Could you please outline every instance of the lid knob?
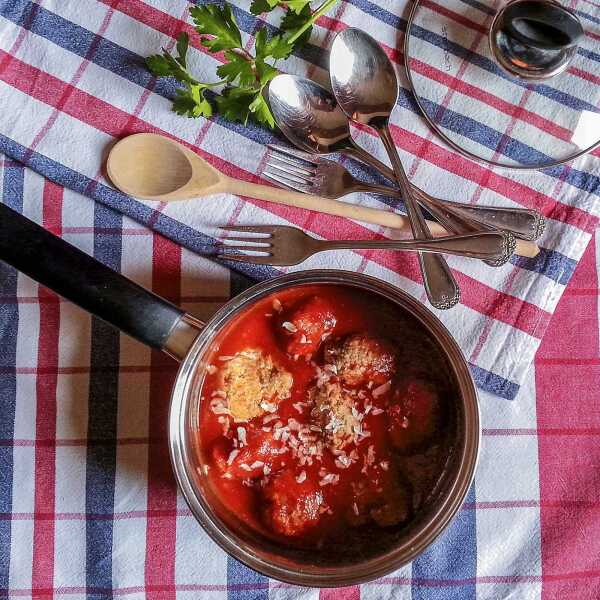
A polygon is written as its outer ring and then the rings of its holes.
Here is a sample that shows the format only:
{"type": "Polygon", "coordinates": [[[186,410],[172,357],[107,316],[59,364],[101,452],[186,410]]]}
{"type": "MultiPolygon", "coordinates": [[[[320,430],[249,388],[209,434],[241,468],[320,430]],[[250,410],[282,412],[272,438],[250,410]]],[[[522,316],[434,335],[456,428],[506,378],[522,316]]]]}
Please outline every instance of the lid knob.
{"type": "Polygon", "coordinates": [[[583,28],[577,16],[571,11],[563,7],[553,0],[514,0],[500,10],[495,18],[490,31],[490,44],[495,58],[504,69],[518,77],[537,80],[552,77],[565,69],[577,51],[577,45],[584,33],[583,28]]]}

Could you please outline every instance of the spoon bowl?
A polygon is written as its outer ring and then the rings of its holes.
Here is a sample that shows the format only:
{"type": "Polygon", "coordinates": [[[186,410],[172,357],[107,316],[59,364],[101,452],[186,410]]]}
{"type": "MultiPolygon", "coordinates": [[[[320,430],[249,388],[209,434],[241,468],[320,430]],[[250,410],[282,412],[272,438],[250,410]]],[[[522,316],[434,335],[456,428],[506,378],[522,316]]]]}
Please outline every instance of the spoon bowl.
{"type": "Polygon", "coordinates": [[[330,72],[332,88],[339,105],[348,117],[354,121],[375,127],[383,125],[387,120],[396,104],[398,96],[398,82],[393,65],[379,44],[372,37],[357,29],[349,28],[337,35],[332,45],[330,56],[330,72]]]}
{"type": "Polygon", "coordinates": [[[149,133],[142,133],[129,136],[119,141],[111,150],[107,160],[107,172],[113,184],[125,193],[139,198],[164,201],[184,199],[215,192],[223,176],[202,158],[177,142],[161,135],[149,133]]]}
{"type": "Polygon", "coordinates": [[[320,85],[308,79],[286,74],[276,76],[270,83],[268,95],[270,106],[278,126],[290,141],[303,150],[315,153],[333,153],[352,146],[348,119],[331,93],[320,85]]]}

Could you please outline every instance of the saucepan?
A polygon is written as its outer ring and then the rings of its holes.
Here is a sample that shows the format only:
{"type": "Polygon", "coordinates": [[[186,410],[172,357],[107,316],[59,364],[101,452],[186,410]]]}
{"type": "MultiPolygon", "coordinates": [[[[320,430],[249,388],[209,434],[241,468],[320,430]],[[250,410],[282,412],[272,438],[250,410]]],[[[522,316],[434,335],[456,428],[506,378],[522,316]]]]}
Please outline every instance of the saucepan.
{"type": "Polygon", "coordinates": [[[205,323],[119,274],[0,203],[0,259],[145,344],[163,351],[180,362],[170,401],[168,431],[170,454],[177,482],[194,516],[214,541],[232,556],[261,573],[283,581],[306,586],[342,586],[374,579],[390,572],[413,559],[434,541],[447,526],[462,504],[473,478],[479,449],[480,427],[477,397],[467,364],[457,344],[441,322],[424,306],[395,287],[369,276],[338,270],[315,270],[298,272],[259,283],[232,299],[205,323]],[[308,552],[261,538],[225,510],[211,490],[196,449],[201,385],[207,364],[205,359],[218,334],[235,318],[265,296],[294,287],[314,284],[347,286],[395,304],[434,342],[447,364],[455,385],[453,454],[435,498],[393,541],[380,541],[381,536],[373,535],[369,547],[347,549],[338,555],[326,547],[308,552]]]}

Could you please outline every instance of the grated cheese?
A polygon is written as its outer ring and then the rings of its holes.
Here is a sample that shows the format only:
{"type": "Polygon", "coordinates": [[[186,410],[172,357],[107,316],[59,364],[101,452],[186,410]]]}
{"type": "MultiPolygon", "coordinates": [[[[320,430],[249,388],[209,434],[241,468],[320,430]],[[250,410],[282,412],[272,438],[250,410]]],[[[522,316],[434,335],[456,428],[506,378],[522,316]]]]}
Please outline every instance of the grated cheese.
{"type": "Polygon", "coordinates": [[[230,465],[232,464],[235,458],[239,453],[239,449],[235,449],[230,452],[230,453],[227,460],[227,464],[230,465]]]}
{"type": "Polygon", "coordinates": [[[378,397],[388,392],[391,388],[391,381],[388,381],[374,389],[372,392],[373,397],[378,397]]]}
{"type": "Polygon", "coordinates": [[[241,446],[246,444],[246,430],[242,427],[237,427],[237,435],[241,446]]]}

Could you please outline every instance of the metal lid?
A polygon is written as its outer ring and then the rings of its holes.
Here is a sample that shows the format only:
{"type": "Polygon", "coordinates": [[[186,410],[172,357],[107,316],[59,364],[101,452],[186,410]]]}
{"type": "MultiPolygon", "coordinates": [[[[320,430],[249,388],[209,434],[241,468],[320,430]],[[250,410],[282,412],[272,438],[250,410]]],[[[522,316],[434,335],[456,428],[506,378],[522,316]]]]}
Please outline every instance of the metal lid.
{"type": "Polygon", "coordinates": [[[499,166],[517,169],[541,169],[570,161],[600,145],[600,4],[584,0],[573,0],[568,10],[552,0],[516,0],[489,5],[474,0],[415,0],[409,19],[404,49],[407,75],[418,104],[432,129],[452,147],[471,158],[499,166]]]}

